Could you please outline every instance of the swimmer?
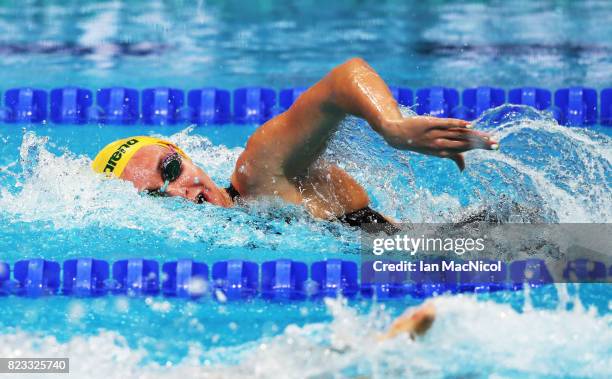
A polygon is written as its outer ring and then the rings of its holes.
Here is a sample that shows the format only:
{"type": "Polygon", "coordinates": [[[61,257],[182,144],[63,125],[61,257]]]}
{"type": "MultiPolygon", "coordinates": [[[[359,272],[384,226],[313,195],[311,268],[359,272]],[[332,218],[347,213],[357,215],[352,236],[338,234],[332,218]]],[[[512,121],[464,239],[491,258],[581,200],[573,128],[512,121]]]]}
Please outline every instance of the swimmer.
{"type": "Polygon", "coordinates": [[[369,207],[370,200],[365,190],[354,178],[337,166],[322,160],[321,156],[333,134],[340,126],[343,119],[349,115],[365,119],[371,128],[394,148],[453,160],[461,171],[466,167],[462,153],[475,149],[496,150],[499,145],[488,134],[470,129],[470,123],[464,120],[423,116],[404,118],[388,87],[378,74],[363,59],[353,58],[331,70],[326,76],[303,93],[288,110],[260,126],[249,139],[244,150],[237,160],[228,188],[221,188],[177,146],[169,142],[149,137],[133,137],[111,143],[99,152],[92,165],[96,172],[130,181],[140,191],[163,196],[179,196],[194,202],[230,207],[240,201],[273,196],[292,204],[302,205],[315,218],[341,221],[353,226],[359,226],[365,223],[391,223],[389,219],[369,207]]]}
{"type": "Polygon", "coordinates": [[[380,341],[392,339],[402,334],[406,333],[413,339],[419,336],[423,336],[430,328],[434,322],[436,313],[435,308],[432,303],[427,303],[414,310],[408,310],[395,319],[387,331],[377,339],[380,341]]]}
{"type": "MultiPolygon", "coordinates": [[[[377,342],[382,342],[401,336],[399,335],[407,334],[413,340],[417,337],[422,336],[430,329],[435,319],[435,308],[432,303],[427,303],[414,310],[408,310],[395,319],[387,331],[383,334],[378,336],[377,342]]],[[[339,354],[347,353],[351,349],[346,348],[342,349],[329,349],[332,351],[339,354]]],[[[355,379],[368,379],[368,377],[363,376],[359,376],[355,379]]]]}
{"type": "MultiPolygon", "coordinates": [[[[376,335],[373,342],[382,342],[406,335],[413,340],[426,334],[433,324],[436,316],[436,310],[434,306],[430,301],[414,309],[409,309],[395,319],[384,333],[376,335]]],[[[351,350],[349,347],[338,348],[334,347],[329,349],[335,353],[344,354],[351,350]]]]}

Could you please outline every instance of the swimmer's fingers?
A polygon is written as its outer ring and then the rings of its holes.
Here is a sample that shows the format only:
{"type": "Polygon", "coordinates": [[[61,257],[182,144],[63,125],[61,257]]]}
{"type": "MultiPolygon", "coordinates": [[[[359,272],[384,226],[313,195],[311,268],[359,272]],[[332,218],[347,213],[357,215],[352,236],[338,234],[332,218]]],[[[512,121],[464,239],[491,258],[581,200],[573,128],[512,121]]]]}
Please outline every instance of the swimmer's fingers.
{"type": "Polygon", "coordinates": [[[449,128],[445,129],[439,129],[433,130],[430,132],[440,138],[455,139],[459,140],[474,139],[491,140],[492,136],[488,133],[464,128],[449,128]]]}
{"type": "Polygon", "coordinates": [[[494,150],[498,148],[499,144],[486,133],[463,129],[461,130],[456,128],[443,131],[437,131],[436,135],[438,143],[436,144],[441,148],[455,149],[457,153],[473,149],[477,149],[494,150]]]}
{"type": "Polygon", "coordinates": [[[450,153],[460,153],[475,149],[479,149],[492,150],[495,144],[490,141],[480,138],[472,138],[460,140],[449,139],[443,138],[439,138],[435,140],[435,146],[441,151],[446,151],[450,153]]]}
{"type": "Polygon", "coordinates": [[[462,172],[465,168],[465,161],[463,156],[461,153],[477,148],[491,150],[495,150],[499,148],[499,146],[497,142],[488,139],[488,138],[476,135],[470,136],[463,136],[462,139],[451,139],[439,138],[435,140],[435,146],[439,149],[437,155],[441,157],[450,159],[454,161],[462,172]]]}
{"type": "Polygon", "coordinates": [[[486,139],[491,139],[491,134],[486,132],[469,129],[463,128],[449,128],[447,129],[439,130],[438,132],[447,136],[446,138],[450,138],[450,136],[456,137],[456,139],[463,139],[473,137],[480,137],[486,139]]]}
{"type": "Polygon", "coordinates": [[[469,128],[472,124],[469,122],[464,120],[452,118],[441,118],[426,116],[422,118],[427,121],[430,125],[430,126],[443,129],[454,128],[469,128]]]}

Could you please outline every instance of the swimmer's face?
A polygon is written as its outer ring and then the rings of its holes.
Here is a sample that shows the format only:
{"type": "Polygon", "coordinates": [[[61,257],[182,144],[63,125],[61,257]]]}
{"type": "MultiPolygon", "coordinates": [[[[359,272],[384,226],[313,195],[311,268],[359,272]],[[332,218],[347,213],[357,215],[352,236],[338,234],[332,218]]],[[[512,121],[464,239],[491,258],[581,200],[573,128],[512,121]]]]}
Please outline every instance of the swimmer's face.
{"type": "MultiPolygon", "coordinates": [[[[181,172],[177,179],[169,183],[164,193],[168,196],[179,196],[197,203],[206,202],[225,207],[231,206],[232,202],[226,191],[218,187],[202,169],[197,167],[191,160],[182,158],[181,172]]],[[[139,191],[159,191],[164,185],[161,169],[161,161],[172,152],[169,148],[157,145],[149,145],[138,150],[130,160],[121,175],[121,179],[131,181],[139,191]]]]}

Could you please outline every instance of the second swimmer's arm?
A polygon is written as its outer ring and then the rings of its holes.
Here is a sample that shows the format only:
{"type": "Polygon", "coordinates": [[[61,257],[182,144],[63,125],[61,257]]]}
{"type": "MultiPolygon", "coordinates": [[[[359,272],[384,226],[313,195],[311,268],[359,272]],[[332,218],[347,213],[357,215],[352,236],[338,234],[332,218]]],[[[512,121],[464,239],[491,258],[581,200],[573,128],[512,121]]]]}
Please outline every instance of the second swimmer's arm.
{"type": "Polygon", "coordinates": [[[330,73],[300,96],[288,111],[267,122],[252,135],[243,154],[239,158],[234,176],[249,176],[237,181],[243,184],[249,182],[256,187],[271,180],[278,186],[276,179],[296,177],[303,174],[321,154],[330,138],[346,115],[350,114],[362,118],[394,148],[453,159],[463,169],[462,152],[476,148],[492,149],[496,143],[488,139],[488,135],[465,128],[470,124],[462,120],[424,117],[403,118],[395,100],[384,82],[376,72],[362,59],[354,58],[333,69],[330,73]]]}

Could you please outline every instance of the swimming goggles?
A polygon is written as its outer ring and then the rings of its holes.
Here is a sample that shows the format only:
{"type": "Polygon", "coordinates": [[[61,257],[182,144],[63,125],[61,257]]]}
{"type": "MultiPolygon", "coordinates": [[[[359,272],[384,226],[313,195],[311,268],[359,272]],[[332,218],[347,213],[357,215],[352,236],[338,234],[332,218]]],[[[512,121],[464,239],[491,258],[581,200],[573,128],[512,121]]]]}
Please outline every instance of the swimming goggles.
{"type": "Polygon", "coordinates": [[[179,153],[175,151],[172,147],[168,148],[172,151],[162,159],[160,166],[162,180],[165,181],[163,185],[160,189],[147,191],[147,194],[154,196],[167,196],[166,191],[169,183],[174,181],[180,176],[182,169],[182,159],[179,153]]]}
{"type": "Polygon", "coordinates": [[[161,161],[161,175],[164,182],[172,182],[176,180],[180,176],[182,169],[182,160],[180,154],[171,147],[168,148],[172,151],[161,161]]]}

